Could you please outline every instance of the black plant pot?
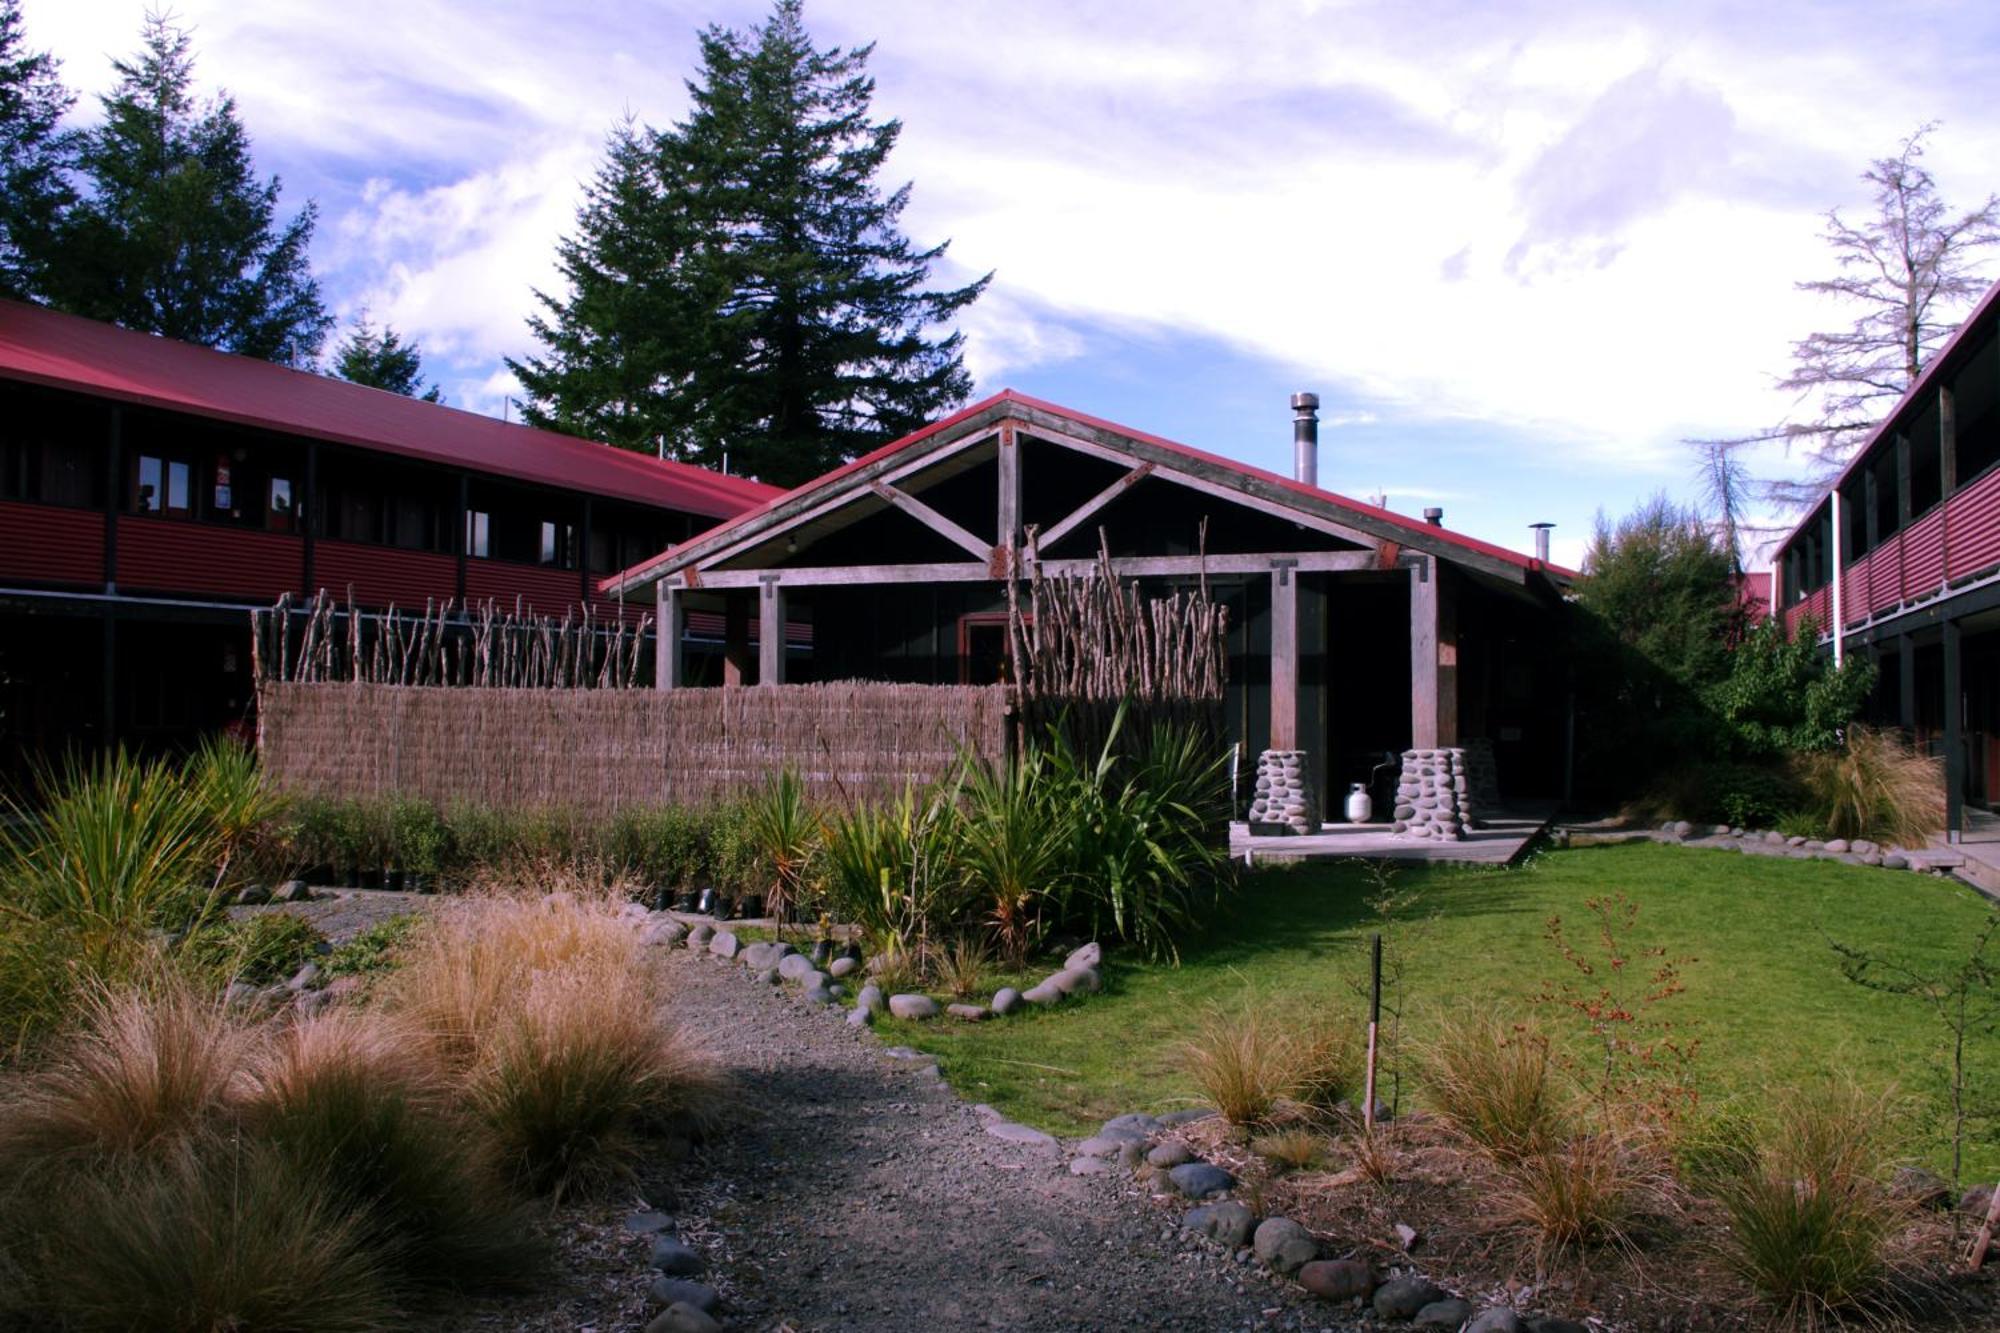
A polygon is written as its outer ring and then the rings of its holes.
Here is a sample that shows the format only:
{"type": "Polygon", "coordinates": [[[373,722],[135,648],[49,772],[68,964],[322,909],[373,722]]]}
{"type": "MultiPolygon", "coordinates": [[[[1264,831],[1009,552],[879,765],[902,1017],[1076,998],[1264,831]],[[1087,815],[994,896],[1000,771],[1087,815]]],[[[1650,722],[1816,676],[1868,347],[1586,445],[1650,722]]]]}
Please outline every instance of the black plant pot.
{"type": "Polygon", "coordinates": [[[404,888],[407,892],[422,894],[431,892],[430,877],[423,872],[415,871],[405,871],[403,882],[404,888]]]}
{"type": "Polygon", "coordinates": [[[349,866],[344,872],[345,888],[356,889],[362,887],[362,872],[358,866],[349,866]]]}
{"type": "Polygon", "coordinates": [[[713,888],[702,889],[696,900],[695,910],[698,914],[709,915],[715,914],[718,903],[718,895],[713,888]]]}
{"type": "Polygon", "coordinates": [[[831,954],[831,940],[822,938],[815,941],[810,952],[811,961],[816,968],[823,968],[828,961],[831,954]]]}
{"type": "Polygon", "coordinates": [[[391,891],[403,891],[405,883],[405,872],[399,868],[385,867],[383,873],[384,887],[391,891]]]}
{"type": "Polygon", "coordinates": [[[717,898],[714,910],[715,917],[719,920],[725,920],[735,917],[736,901],[733,897],[722,895],[717,898]]]}
{"type": "Polygon", "coordinates": [[[682,890],[674,901],[674,908],[682,912],[694,912],[697,900],[697,896],[693,890],[682,890]]]}
{"type": "Polygon", "coordinates": [[[747,919],[754,919],[763,916],[764,902],[763,897],[756,895],[746,895],[738,901],[738,910],[741,917],[747,919]]]}
{"type": "Polygon", "coordinates": [[[359,872],[360,887],[372,890],[381,889],[383,881],[383,870],[379,867],[365,868],[359,872]]]}
{"type": "Polygon", "coordinates": [[[844,956],[857,963],[861,962],[863,955],[859,941],[850,940],[842,951],[844,956]]]}

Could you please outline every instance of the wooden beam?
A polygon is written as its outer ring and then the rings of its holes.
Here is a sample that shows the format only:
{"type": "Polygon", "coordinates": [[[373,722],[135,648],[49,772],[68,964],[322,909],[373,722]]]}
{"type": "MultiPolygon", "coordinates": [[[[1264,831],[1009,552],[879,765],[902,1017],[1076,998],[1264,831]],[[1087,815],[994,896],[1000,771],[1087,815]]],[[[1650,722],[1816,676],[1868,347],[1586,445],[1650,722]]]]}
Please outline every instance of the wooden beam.
{"type": "Polygon", "coordinates": [[[1255,475],[1223,462],[1200,459],[1156,443],[1075,422],[1023,405],[1016,407],[1032,434],[1092,455],[1118,461],[1146,460],[1158,463],[1161,477],[1255,508],[1262,508],[1276,516],[1371,545],[1382,539],[1413,545],[1509,582],[1525,583],[1528,574],[1522,565],[1454,544],[1431,550],[1418,526],[1382,522],[1333,499],[1297,491],[1276,479],[1255,475]]]}
{"type": "MultiPolygon", "coordinates": [[[[989,564],[962,562],[924,563],[764,569],[684,571],[669,578],[705,589],[755,588],[774,575],[787,587],[852,586],[999,581],[989,564]]],[[[1117,558],[1112,561],[1113,572],[1123,577],[1161,577],[1268,573],[1274,559],[1289,559],[1304,572],[1340,572],[1376,570],[1378,558],[1373,551],[1333,551],[1117,558]]],[[[1037,567],[1050,577],[1084,575],[1098,568],[1098,561],[1090,559],[1041,560],[1037,567]]]]}
{"type": "Polygon", "coordinates": [[[785,634],[785,594],[775,575],[767,575],[759,594],[760,629],[759,634],[759,667],[758,684],[763,685],[783,683],[786,651],[785,634]]]}
{"type": "Polygon", "coordinates": [[[875,495],[907,513],[943,537],[983,560],[991,561],[994,544],[983,541],[963,527],[915,497],[888,483],[871,483],[870,489],[875,495]]]}
{"type": "Polygon", "coordinates": [[[657,605],[656,624],[656,688],[664,690],[684,686],[683,642],[685,635],[686,591],[662,579],[656,586],[657,605]]]}
{"type": "Polygon", "coordinates": [[[1946,816],[1945,836],[1948,843],[1956,844],[1962,841],[1963,811],[1963,792],[1965,773],[1961,720],[1963,692],[1961,681],[1961,630],[1958,620],[1946,618],[1942,626],[1943,689],[1943,723],[1945,758],[1946,816]]]}
{"type": "Polygon", "coordinates": [[[1150,462],[1144,462],[1130,470],[1054,525],[1039,538],[1038,544],[1051,548],[1153,472],[1157,466],[1150,462]]]}
{"type": "MultiPolygon", "coordinates": [[[[1011,408],[1002,402],[955,427],[964,434],[938,438],[855,469],[826,489],[806,491],[783,499],[765,512],[743,522],[718,527],[683,544],[676,554],[676,564],[700,563],[739,556],[745,551],[849,503],[856,489],[865,489],[875,481],[895,482],[996,437],[1011,408]]],[[[608,595],[630,594],[662,575],[650,572],[607,588],[608,595]]]]}
{"type": "Polygon", "coordinates": [[[1460,712],[1457,595],[1457,573],[1448,565],[1434,560],[1432,567],[1432,581],[1435,585],[1437,685],[1436,714],[1437,745],[1454,748],[1460,744],[1459,725],[1460,712]]]}
{"type": "Polygon", "coordinates": [[[1300,748],[1299,726],[1300,650],[1299,625],[1299,582],[1294,564],[1286,559],[1271,562],[1270,748],[1274,750],[1295,750],[1300,748]]]}

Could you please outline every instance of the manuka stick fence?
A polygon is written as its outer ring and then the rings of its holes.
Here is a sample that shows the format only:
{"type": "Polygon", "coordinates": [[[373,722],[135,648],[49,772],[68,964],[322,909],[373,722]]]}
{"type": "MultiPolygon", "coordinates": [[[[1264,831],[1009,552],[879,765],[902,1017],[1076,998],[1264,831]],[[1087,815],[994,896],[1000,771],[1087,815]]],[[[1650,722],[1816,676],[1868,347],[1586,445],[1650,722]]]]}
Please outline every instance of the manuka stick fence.
{"type": "Polygon", "coordinates": [[[853,683],[669,690],[397,685],[361,680],[306,682],[266,678],[259,689],[259,745],[266,771],[283,791],[339,798],[412,795],[439,803],[467,802],[506,808],[558,806],[598,815],[644,805],[707,803],[756,788],[786,767],[798,773],[816,799],[834,805],[876,798],[943,776],[964,752],[993,761],[1005,754],[1006,688],[853,683]]]}
{"type": "Polygon", "coordinates": [[[1032,560],[1028,607],[1023,610],[1016,587],[1009,585],[1009,652],[1024,724],[1035,730],[1060,725],[1080,744],[1093,749],[1102,744],[1119,707],[1126,707],[1128,724],[1168,721],[1200,726],[1221,743],[1223,724],[1221,709],[1227,672],[1227,607],[1210,599],[1206,581],[1159,596],[1147,596],[1138,580],[1120,581],[1101,533],[1097,567],[1080,576],[1045,577],[1038,560],[1032,560]]]}
{"type": "Polygon", "coordinates": [[[518,601],[511,612],[490,601],[462,608],[450,600],[427,602],[422,611],[401,611],[393,604],[383,613],[361,612],[350,599],[345,607],[323,592],[295,606],[287,594],[270,609],[252,611],[252,641],[257,679],[293,683],[343,682],[398,685],[536,689],[618,689],[650,684],[649,616],[632,623],[598,621],[587,607],[558,619],[525,611],[518,601]]]}

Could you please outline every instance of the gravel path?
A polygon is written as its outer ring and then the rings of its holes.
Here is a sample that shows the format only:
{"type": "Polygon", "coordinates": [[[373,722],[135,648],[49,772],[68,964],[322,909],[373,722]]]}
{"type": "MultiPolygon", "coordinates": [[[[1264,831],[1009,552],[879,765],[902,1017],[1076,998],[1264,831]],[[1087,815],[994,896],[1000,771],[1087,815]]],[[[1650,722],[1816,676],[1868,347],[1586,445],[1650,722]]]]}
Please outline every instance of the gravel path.
{"type": "Polygon", "coordinates": [[[743,1086],[742,1122],[697,1151],[678,1178],[680,1234],[706,1254],[732,1329],[947,1331],[960,1328],[1221,1330],[1326,1328],[1332,1322],[1248,1264],[1177,1233],[1178,1210],[1155,1207],[1123,1173],[1075,1177],[1064,1150],[1001,1141],[985,1132],[990,1116],[959,1101],[927,1059],[894,1059],[874,1037],[848,1028],[840,1012],[808,1005],[792,987],[760,987],[741,968],[677,950],[669,963],[674,1016],[704,1038],[743,1086]]]}

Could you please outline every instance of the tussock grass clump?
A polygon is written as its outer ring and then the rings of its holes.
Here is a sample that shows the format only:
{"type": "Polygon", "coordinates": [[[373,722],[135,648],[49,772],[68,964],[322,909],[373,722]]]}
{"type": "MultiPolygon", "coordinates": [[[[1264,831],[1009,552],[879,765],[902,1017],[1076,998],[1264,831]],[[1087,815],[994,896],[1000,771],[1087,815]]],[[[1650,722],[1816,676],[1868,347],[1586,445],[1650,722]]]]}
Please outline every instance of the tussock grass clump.
{"type": "Polygon", "coordinates": [[[1435,1111],[1452,1130],[1500,1162],[1514,1161],[1542,1151],[1561,1140],[1572,1118],[1569,1096],[1555,1083],[1549,1039],[1536,1028],[1487,1017],[1445,1020],[1420,1055],[1421,1079],[1435,1111]]]}
{"type": "Polygon", "coordinates": [[[1771,1132],[1740,1169],[1712,1186],[1731,1223],[1721,1242],[1724,1260],[1756,1289],[1781,1324],[1817,1330],[1861,1308],[1881,1292],[1891,1273],[1890,1246],[1907,1217],[1906,1209],[1886,1187],[1883,1176],[1890,1159],[1887,1140],[1894,1120],[1887,1096],[1869,1095],[1849,1085],[1787,1091],[1775,1104],[1771,1132]]]}
{"type": "Polygon", "coordinates": [[[319,1176],[322,1193],[355,1219],[359,1242],[382,1261],[402,1286],[494,1289],[518,1286],[534,1278],[540,1257],[522,1210],[504,1189],[477,1138],[448,1106],[448,1094],[410,1033],[382,1016],[338,1009],[297,1023],[280,1034],[259,1059],[245,1117],[247,1127],[302,1172],[319,1176]]]}
{"type": "Polygon", "coordinates": [[[1246,1002],[1232,1009],[1212,1009],[1184,1050],[1190,1074],[1225,1120],[1238,1125],[1258,1125],[1300,1114],[1329,1112],[1354,1090],[1360,1059],[1351,1032],[1320,1018],[1300,1020],[1246,1002]]]}
{"type": "Polygon", "coordinates": [[[1799,772],[1820,837],[1867,838],[1919,847],[1944,823],[1946,808],[1943,763],[1914,748],[1899,732],[1851,725],[1843,748],[1806,755],[1799,761],[1799,772]]]}
{"type": "Polygon", "coordinates": [[[59,1157],[133,1155],[167,1141],[191,1137],[239,1104],[246,1089],[242,1072],[260,1040],[257,1030],[243,1018],[183,981],[166,976],[145,990],[99,991],[93,995],[70,1039],[0,1107],[0,1171],[29,1172],[59,1157]]]}
{"type": "Polygon", "coordinates": [[[1500,1163],[1493,1198],[1499,1221],[1532,1235],[1539,1265],[1573,1248],[1623,1240],[1629,1220],[1663,1197],[1668,1182],[1651,1139],[1631,1129],[1598,1128],[1578,1131],[1560,1139],[1541,1141],[1500,1163]]]}
{"type": "Polygon", "coordinates": [[[362,1220],[325,1196],[320,1178],[271,1145],[210,1138],[176,1145],[105,1171],[79,1173],[49,1206],[49,1226],[31,1255],[29,1288],[15,1295],[50,1324],[82,1333],[121,1333],[138,1328],[166,1333],[214,1333],[218,1330],[308,1330],[318,1333],[364,1333],[401,1326],[380,1263],[362,1241],[362,1220]]]}
{"type": "Polygon", "coordinates": [[[458,904],[408,945],[406,964],[387,979],[387,1003],[407,1020],[443,1079],[464,1089],[472,1112],[489,1134],[504,1173],[528,1189],[558,1196],[617,1177],[630,1166],[640,1132],[677,1116],[698,1123],[711,1113],[718,1089],[694,1046],[662,1017],[655,971],[611,898],[556,894],[538,898],[482,898],[458,904]]]}
{"type": "Polygon", "coordinates": [[[989,954],[978,940],[967,937],[955,942],[941,954],[938,966],[939,980],[948,992],[958,999],[969,999],[980,992],[989,964],[989,954]]]}
{"type": "Polygon", "coordinates": [[[1291,1127],[1255,1137],[1250,1146],[1256,1154],[1277,1167],[1293,1170],[1307,1170],[1320,1165],[1326,1145],[1319,1135],[1304,1127],[1291,1127]]]}
{"type": "Polygon", "coordinates": [[[1268,1122],[1292,1087],[1294,1045],[1280,1026],[1254,1005],[1244,1005],[1233,1011],[1211,1010],[1187,1046],[1186,1057],[1191,1077],[1225,1120],[1236,1125],[1255,1125],[1268,1122]]]}

